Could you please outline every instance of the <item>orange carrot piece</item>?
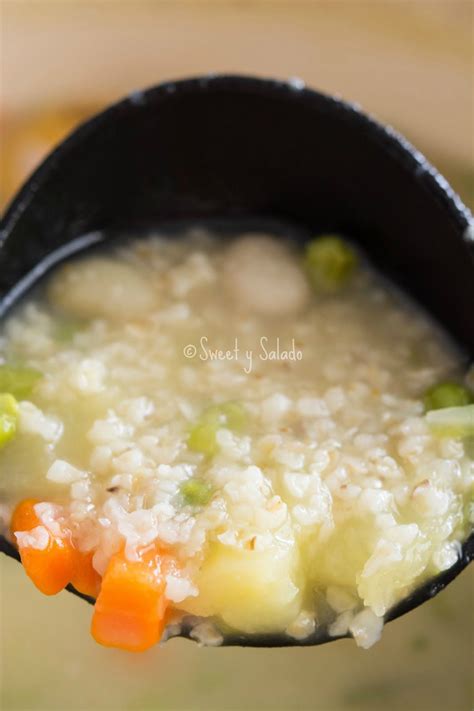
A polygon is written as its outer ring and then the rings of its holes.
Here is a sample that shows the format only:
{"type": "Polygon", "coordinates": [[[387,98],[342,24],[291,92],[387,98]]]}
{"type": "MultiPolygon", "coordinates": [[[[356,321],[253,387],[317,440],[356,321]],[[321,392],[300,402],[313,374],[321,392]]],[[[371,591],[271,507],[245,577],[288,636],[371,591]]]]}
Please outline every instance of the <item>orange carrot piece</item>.
{"type": "Polygon", "coordinates": [[[140,554],[138,561],[129,561],[122,550],[112,557],[103,578],[100,592],[95,605],[91,629],[94,639],[102,645],[121,648],[130,651],[144,651],[158,642],[164,629],[167,601],[164,595],[165,582],[161,555],[155,547],[140,554]]]}
{"type": "Polygon", "coordinates": [[[101,577],[93,567],[92,563],[93,553],[82,553],[76,550],[75,553],[75,560],[74,569],[70,581],[76,590],[81,593],[95,598],[99,595],[101,577]]]}
{"type": "Polygon", "coordinates": [[[73,550],[65,539],[51,537],[47,549],[39,550],[27,547],[20,548],[21,560],[27,574],[39,590],[48,596],[56,594],[65,588],[70,580],[74,564],[73,550]]]}
{"type": "Polygon", "coordinates": [[[10,527],[13,535],[15,531],[28,531],[41,524],[34,510],[34,506],[40,501],[35,499],[26,499],[19,503],[13,512],[10,527]]]}
{"type": "MultiPolygon", "coordinates": [[[[132,651],[144,651],[159,641],[165,625],[168,602],[164,596],[165,585],[164,568],[171,563],[155,545],[140,553],[137,561],[128,561],[123,550],[112,557],[101,584],[99,575],[92,566],[93,552],[82,553],[74,548],[70,532],[66,530],[56,535],[45,527],[48,533],[47,547],[39,549],[18,542],[19,551],[25,570],[36,586],[47,595],[55,594],[71,582],[78,591],[97,598],[92,621],[92,634],[99,643],[132,651]]],[[[19,504],[13,514],[11,527],[13,533],[33,531],[37,526],[44,526],[33,508],[39,501],[28,499],[19,504]]]]}
{"type": "MultiPolygon", "coordinates": [[[[52,595],[61,591],[70,581],[74,568],[74,551],[70,538],[66,535],[54,535],[48,530],[48,541],[45,548],[40,549],[18,543],[18,547],[22,563],[27,574],[39,590],[47,595],[52,595]]],[[[19,504],[13,514],[11,528],[13,533],[31,531],[42,524],[35,512],[34,507],[38,502],[33,499],[27,499],[19,504]]]]}

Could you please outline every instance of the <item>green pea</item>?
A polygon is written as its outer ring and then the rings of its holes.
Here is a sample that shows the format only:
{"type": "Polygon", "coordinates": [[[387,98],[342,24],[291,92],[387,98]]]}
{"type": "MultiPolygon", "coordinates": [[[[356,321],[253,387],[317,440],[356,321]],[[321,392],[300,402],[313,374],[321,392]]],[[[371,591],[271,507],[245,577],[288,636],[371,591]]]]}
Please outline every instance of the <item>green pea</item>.
{"type": "Polygon", "coordinates": [[[12,394],[8,393],[0,393],[0,414],[8,415],[14,417],[18,416],[19,409],[18,402],[12,394]]]}
{"type": "Polygon", "coordinates": [[[17,401],[10,393],[0,394],[0,450],[13,439],[16,433],[17,428],[18,414],[19,410],[17,401]]]}
{"type": "Polygon", "coordinates": [[[244,430],[248,421],[248,415],[246,409],[240,402],[231,401],[224,404],[223,407],[224,414],[226,418],[227,426],[234,431],[239,432],[244,430]]]}
{"type": "Polygon", "coordinates": [[[11,393],[16,398],[23,399],[29,396],[33,390],[36,384],[42,377],[42,373],[33,368],[19,365],[12,365],[4,364],[0,366],[0,391],[11,393]]]}
{"type": "Polygon", "coordinates": [[[4,446],[13,439],[16,433],[17,424],[16,423],[16,419],[8,415],[0,415],[0,449],[3,449],[4,446]]]}
{"type": "Polygon", "coordinates": [[[208,482],[195,478],[191,478],[183,483],[180,488],[180,492],[186,505],[193,506],[205,506],[211,500],[213,493],[213,488],[208,482]]]}
{"type": "Polygon", "coordinates": [[[333,292],[346,285],[353,274],[357,264],[357,255],[350,245],[338,235],[323,235],[314,239],[307,244],[305,249],[304,266],[314,289],[319,292],[333,292]]]}
{"type": "Polygon", "coordinates": [[[219,427],[219,423],[210,423],[201,421],[192,427],[188,439],[188,446],[191,450],[211,456],[215,454],[218,450],[216,438],[216,434],[219,427]]]}
{"type": "Polygon", "coordinates": [[[188,441],[188,447],[194,451],[203,453],[209,456],[215,455],[218,451],[218,447],[216,439],[217,431],[221,428],[227,428],[237,432],[241,431],[245,428],[247,421],[247,413],[244,406],[241,403],[233,401],[229,401],[208,408],[204,411],[198,421],[192,428],[189,434],[188,441]]]}
{"type": "Polygon", "coordinates": [[[424,394],[424,404],[426,412],[443,408],[460,407],[472,403],[472,397],[467,389],[463,386],[453,382],[445,382],[432,387],[424,394]]]}

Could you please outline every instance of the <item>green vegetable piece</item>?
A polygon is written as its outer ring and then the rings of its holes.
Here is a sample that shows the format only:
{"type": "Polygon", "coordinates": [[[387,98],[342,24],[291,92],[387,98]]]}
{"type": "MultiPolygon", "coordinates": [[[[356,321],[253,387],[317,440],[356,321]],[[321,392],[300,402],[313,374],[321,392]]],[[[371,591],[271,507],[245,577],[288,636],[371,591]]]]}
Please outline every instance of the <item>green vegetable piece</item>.
{"type": "Polygon", "coordinates": [[[247,414],[244,406],[240,403],[233,401],[229,401],[208,408],[203,412],[199,420],[193,427],[190,432],[188,440],[188,445],[190,449],[211,456],[215,455],[219,449],[216,440],[217,431],[221,428],[228,428],[234,431],[243,431],[247,422],[247,414]]]}
{"type": "Polygon", "coordinates": [[[209,483],[199,479],[192,478],[182,483],[180,488],[180,492],[183,497],[185,504],[192,506],[205,506],[211,500],[213,493],[213,488],[209,483]]]}
{"type": "Polygon", "coordinates": [[[29,396],[37,382],[42,378],[42,374],[36,369],[24,366],[4,364],[0,366],[0,391],[11,393],[16,399],[22,399],[29,396]]]}
{"type": "Polygon", "coordinates": [[[450,382],[445,382],[432,387],[424,394],[424,401],[425,411],[427,412],[444,408],[459,407],[470,404],[473,400],[471,395],[465,387],[456,383],[450,382]]]}
{"type": "Polygon", "coordinates": [[[0,450],[9,442],[13,439],[16,433],[17,423],[16,418],[9,415],[4,414],[0,416],[0,450]]]}
{"type": "Polygon", "coordinates": [[[474,404],[457,407],[452,407],[429,411],[425,416],[427,424],[434,434],[444,437],[449,437],[462,438],[474,436],[474,404]]]}
{"type": "Polygon", "coordinates": [[[247,424],[248,418],[246,409],[241,403],[233,401],[229,401],[222,406],[223,412],[225,416],[227,425],[232,431],[240,432],[244,430],[247,424]]]}
{"type": "Polygon", "coordinates": [[[1,449],[14,438],[17,429],[18,413],[19,410],[17,401],[10,393],[5,393],[0,395],[0,449],[1,449]]]}
{"type": "Polygon", "coordinates": [[[216,434],[219,427],[218,423],[211,423],[200,421],[191,430],[188,439],[188,446],[191,450],[211,456],[215,454],[218,449],[216,439],[216,434]]]}
{"type": "Polygon", "coordinates": [[[304,260],[304,264],[311,283],[315,290],[321,292],[333,292],[346,285],[349,281],[357,265],[357,255],[350,245],[337,235],[324,235],[314,239],[306,245],[304,260]]]}
{"type": "Polygon", "coordinates": [[[8,393],[0,393],[0,414],[8,415],[17,418],[19,410],[18,402],[12,394],[8,393]]]}

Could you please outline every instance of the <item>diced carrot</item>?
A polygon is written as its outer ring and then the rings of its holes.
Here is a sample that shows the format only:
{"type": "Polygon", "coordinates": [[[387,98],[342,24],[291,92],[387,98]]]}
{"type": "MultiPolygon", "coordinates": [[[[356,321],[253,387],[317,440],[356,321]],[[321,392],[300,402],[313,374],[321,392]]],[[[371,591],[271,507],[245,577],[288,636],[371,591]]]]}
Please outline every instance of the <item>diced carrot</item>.
{"type": "Polygon", "coordinates": [[[93,553],[82,553],[76,550],[75,553],[75,560],[74,569],[70,581],[77,591],[94,598],[98,596],[100,588],[101,577],[93,567],[92,563],[93,553]]]}
{"type": "Polygon", "coordinates": [[[27,574],[39,590],[47,595],[54,595],[64,589],[70,581],[74,565],[74,551],[68,542],[63,539],[50,536],[50,541],[46,549],[40,550],[29,547],[20,547],[21,560],[27,574]]]}
{"type": "MultiPolygon", "coordinates": [[[[46,547],[40,549],[17,542],[22,563],[27,574],[39,590],[47,595],[52,595],[61,591],[69,582],[74,571],[75,557],[75,552],[68,535],[53,535],[48,529],[48,541],[46,547]]],[[[34,508],[38,501],[31,499],[27,499],[19,504],[13,514],[11,526],[13,533],[33,531],[37,526],[42,526],[42,522],[36,514],[34,508]]]]}
{"type": "Polygon", "coordinates": [[[71,532],[63,527],[58,533],[54,533],[42,523],[35,511],[37,500],[27,499],[19,504],[13,514],[11,527],[13,533],[32,532],[40,525],[47,531],[48,537],[46,546],[39,549],[18,539],[18,547],[25,570],[36,586],[45,594],[51,595],[60,591],[70,582],[80,592],[97,598],[92,621],[92,634],[99,643],[132,651],[143,651],[158,642],[165,626],[168,603],[165,597],[165,568],[174,564],[156,545],[139,553],[137,561],[127,560],[123,549],[112,557],[102,581],[92,565],[93,552],[83,553],[74,548],[71,532]]]}
{"type": "Polygon", "coordinates": [[[137,561],[128,561],[123,549],[112,557],[103,578],[100,592],[96,602],[92,622],[92,635],[97,642],[104,645],[134,651],[144,651],[158,642],[164,629],[167,601],[164,595],[165,584],[162,554],[154,547],[141,553],[137,561]]]}
{"type": "Polygon", "coordinates": [[[35,499],[26,499],[18,504],[13,513],[10,526],[12,533],[16,531],[28,531],[41,524],[40,523],[39,519],[33,508],[39,501],[35,499]]]}

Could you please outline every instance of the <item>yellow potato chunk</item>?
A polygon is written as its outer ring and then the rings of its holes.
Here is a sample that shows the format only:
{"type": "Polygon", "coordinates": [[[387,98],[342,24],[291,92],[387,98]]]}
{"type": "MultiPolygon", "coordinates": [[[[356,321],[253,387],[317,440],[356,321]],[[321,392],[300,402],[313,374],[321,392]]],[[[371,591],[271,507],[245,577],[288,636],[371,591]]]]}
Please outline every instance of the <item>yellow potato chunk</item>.
{"type": "Polygon", "coordinates": [[[360,520],[354,519],[340,524],[330,537],[324,546],[317,545],[313,547],[310,542],[307,546],[306,555],[309,562],[309,576],[312,583],[319,588],[324,588],[330,585],[337,585],[355,588],[357,578],[371,553],[377,534],[372,521],[368,519],[366,523],[360,520]]]}
{"type": "Polygon", "coordinates": [[[53,306],[69,316],[82,319],[102,318],[120,321],[141,317],[154,308],[157,299],[155,289],[144,272],[134,266],[110,259],[99,257],[94,257],[68,264],[60,269],[53,277],[48,287],[48,297],[53,306]]]}
{"type": "Polygon", "coordinates": [[[198,574],[196,581],[199,591],[199,598],[188,598],[184,604],[185,609],[192,614],[218,616],[229,626],[245,633],[282,632],[301,610],[301,594],[298,584],[298,560],[294,544],[276,543],[270,547],[261,551],[236,548],[219,544],[214,545],[198,574]]]}

